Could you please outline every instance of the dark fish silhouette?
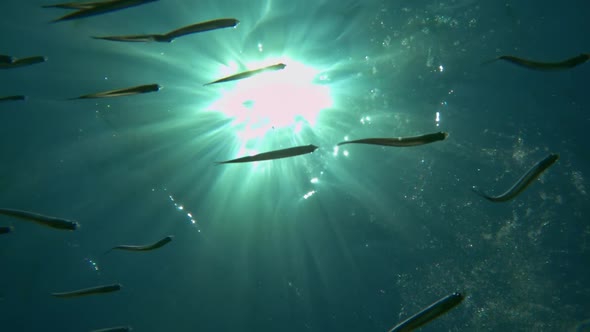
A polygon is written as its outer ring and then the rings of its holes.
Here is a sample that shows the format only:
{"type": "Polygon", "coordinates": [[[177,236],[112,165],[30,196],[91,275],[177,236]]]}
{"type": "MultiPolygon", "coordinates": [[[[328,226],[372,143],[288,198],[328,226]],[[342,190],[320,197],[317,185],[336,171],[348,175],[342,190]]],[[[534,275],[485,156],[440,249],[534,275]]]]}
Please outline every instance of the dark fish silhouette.
{"type": "Polygon", "coordinates": [[[244,79],[252,76],[257,75],[263,72],[281,70],[287,66],[284,64],[280,63],[278,64],[272,65],[261,68],[243,72],[222,78],[208,83],[204,84],[205,86],[218,83],[231,81],[244,79]]]}
{"type": "Polygon", "coordinates": [[[9,69],[31,65],[44,62],[48,59],[47,58],[43,56],[33,56],[31,57],[30,57],[15,59],[13,57],[11,62],[0,62],[0,69],[9,69]]]}
{"type": "Polygon", "coordinates": [[[11,233],[13,231],[13,227],[11,226],[0,226],[0,234],[4,234],[11,233]]]}
{"type": "Polygon", "coordinates": [[[530,169],[509,189],[504,193],[498,196],[491,196],[481,191],[475,186],[472,188],[474,192],[486,199],[493,202],[502,202],[507,201],[512,199],[518,195],[522,192],[536,179],[547,169],[556,162],[559,158],[559,154],[550,154],[545,158],[537,163],[530,169]]]}
{"type": "Polygon", "coordinates": [[[22,101],[26,100],[26,96],[22,95],[14,95],[12,96],[8,96],[0,97],[0,102],[13,101],[22,101]]]}
{"type": "Polygon", "coordinates": [[[441,316],[455,307],[463,301],[465,297],[460,293],[456,292],[439,300],[392,328],[387,332],[405,332],[412,331],[421,327],[435,319],[441,316]]]}
{"type": "Polygon", "coordinates": [[[221,19],[217,19],[198,23],[183,27],[164,34],[150,34],[136,35],[116,36],[94,37],[91,38],[105,40],[125,42],[170,42],[179,37],[195,33],[198,33],[213,30],[231,27],[235,27],[239,22],[237,19],[231,18],[225,18],[221,19]]]}
{"type": "Polygon", "coordinates": [[[108,250],[105,254],[113,250],[137,251],[148,251],[157,249],[163,246],[172,241],[173,237],[174,236],[166,236],[166,237],[152,244],[146,245],[119,245],[112,248],[108,250]]]}
{"type": "Polygon", "coordinates": [[[13,62],[14,61],[14,57],[7,55],[0,55],[0,64],[9,64],[13,62]]]}
{"type": "Polygon", "coordinates": [[[278,150],[262,153],[253,156],[243,157],[231,160],[219,162],[215,162],[218,164],[237,163],[251,162],[269,160],[285,158],[310,153],[316,150],[319,147],[312,145],[308,145],[304,146],[301,146],[278,150]]]}
{"type": "Polygon", "coordinates": [[[586,61],[590,60],[590,54],[581,54],[577,56],[563,61],[555,62],[542,62],[515,57],[516,56],[504,55],[499,57],[485,62],[482,64],[488,64],[499,60],[503,60],[528,69],[543,71],[550,71],[563,70],[575,67],[586,62],[586,61]]]}
{"type": "Polygon", "coordinates": [[[96,3],[92,3],[92,5],[87,5],[80,9],[74,12],[61,17],[52,21],[52,23],[83,18],[99,15],[132,7],[142,5],[151,2],[158,1],[156,0],[115,0],[111,1],[108,1],[96,3]]]}
{"type": "Polygon", "coordinates": [[[159,91],[160,87],[158,84],[147,84],[149,85],[144,85],[107,91],[79,96],[79,97],[72,98],[69,100],[84,99],[101,98],[105,98],[125,96],[141,94],[146,93],[159,91]]]}
{"type": "Polygon", "coordinates": [[[400,147],[405,147],[422,145],[427,144],[446,139],[448,137],[448,133],[444,132],[439,132],[417,136],[409,137],[387,138],[370,138],[348,141],[341,142],[337,144],[338,146],[342,145],[355,143],[387,146],[400,147]]]}
{"type": "Polygon", "coordinates": [[[113,2],[119,0],[106,0],[104,1],[82,2],[75,2],[56,4],[50,5],[46,5],[40,6],[43,8],[50,8],[71,9],[87,9],[91,8],[108,3],[113,2]]]}
{"type": "Polygon", "coordinates": [[[72,291],[64,292],[52,293],[51,295],[55,297],[66,298],[70,298],[90,295],[108,293],[118,291],[123,287],[119,284],[112,284],[110,285],[105,285],[76,290],[72,291]]]}
{"type": "Polygon", "coordinates": [[[26,211],[4,208],[0,208],[0,215],[3,215],[16,218],[23,220],[32,221],[42,225],[47,226],[53,228],[65,230],[76,230],[80,225],[76,222],[71,220],[60,218],[43,215],[37,213],[26,211]]]}

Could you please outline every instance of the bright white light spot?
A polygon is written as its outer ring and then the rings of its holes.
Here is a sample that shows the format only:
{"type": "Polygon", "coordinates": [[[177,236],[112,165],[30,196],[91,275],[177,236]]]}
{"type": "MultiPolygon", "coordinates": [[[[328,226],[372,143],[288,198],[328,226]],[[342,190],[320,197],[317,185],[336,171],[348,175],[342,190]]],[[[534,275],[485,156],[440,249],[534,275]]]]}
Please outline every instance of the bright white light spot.
{"type": "Polygon", "coordinates": [[[439,72],[443,72],[444,70],[444,68],[441,64],[439,67],[439,72]]]}
{"type": "Polygon", "coordinates": [[[343,153],[344,156],[347,157],[349,156],[349,153],[346,149],[343,153]]]}
{"type": "Polygon", "coordinates": [[[318,181],[320,180],[316,177],[314,178],[312,178],[310,182],[313,184],[320,182],[318,181]]]}
{"type": "Polygon", "coordinates": [[[258,43],[258,46],[257,44],[259,52],[262,52],[263,51],[263,47],[262,43],[258,43]]]}
{"type": "Polygon", "coordinates": [[[307,193],[302,197],[305,199],[307,199],[316,193],[316,191],[311,191],[307,193]]]}
{"type": "Polygon", "coordinates": [[[183,210],[185,208],[181,205],[180,205],[176,207],[180,210],[183,210]]]}
{"type": "Polygon", "coordinates": [[[333,152],[333,156],[337,157],[336,156],[338,155],[339,147],[337,146],[335,146],[333,152]]]}
{"type": "Polygon", "coordinates": [[[435,120],[437,128],[439,126],[440,118],[440,112],[436,112],[436,115],[435,120]]]}
{"type": "Polygon", "coordinates": [[[246,68],[239,68],[235,63],[221,68],[215,77],[223,77],[248,70],[256,69],[280,63],[286,64],[285,69],[265,72],[241,80],[213,85],[219,95],[218,99],[209,106],[209,110],[222,112],[228,117],[233,119],[231,125],[241,144],[240,150],[236,154],[240,156],[246,155],[246,146],[266,150],[269,146],[262,146],[257,143],[268,134],[278,135],[283,134],[288,137],[296,137],[307,128],[312,128],[316,125],[319,112],[332,106],[333,102],[330,93],[330,86],[314,84],[314,79],[320,71],[288,58],[281,58],[248,64],[246,68]]]}

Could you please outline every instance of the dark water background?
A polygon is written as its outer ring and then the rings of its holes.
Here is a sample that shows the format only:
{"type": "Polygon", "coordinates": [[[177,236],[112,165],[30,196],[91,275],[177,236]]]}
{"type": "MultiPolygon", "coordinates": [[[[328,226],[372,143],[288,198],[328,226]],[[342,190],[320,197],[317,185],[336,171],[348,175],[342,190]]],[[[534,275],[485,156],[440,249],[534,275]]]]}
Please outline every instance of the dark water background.
{"type": "Polygon", "coordinates": [[[536,72],[499,62],[482,67],[481,62],[506,53],[539,60],[562,60],[588,51],[588,1],[334,1],[302,0],[208,1],[164,0],[102,16],[54,24],[47,23],[66,12],[39,7],[48,2],[5,0],[0,4],[0,54],[48,56],[45,64],[0,71],[0,95],[27,94],[26,102],[0,103],[0,206],[79,220],[80,230],[64,232],[0,216],[0,225],[14,225],[14,232],[0,237],[0,331],[84,331],[115,325],[130,325],[137,331],[385,331],[399,321],[453,291],[465,292],[467,299],[451,313],[425,327],[423,331],[569,331],[589,329],[579,324],[590,317],[590,237],[588,183],[590,160],[585,133],[590,122],[588,89],[589,63],[563,72],[536,72]],[[262,169],[247,165],[212,166],[214,161],[237,158],[239,142],[223,114],[204,110],[220,96],[220,88],[201,86],[216,77],[219,65],[285,55],[328,74],[333,104],[298,134],[267,134],[259,147],[266,150],[313,143],[321,148],[311,155],[269,162],[262,169]],[[239,27],[184,37],[170,44],[125,44],[94,40],[88,36],[160,32],[218,17],[238,17],[239,27]],[[334,156],[333,146],[347,135],[352,138],[414,135],[441,130],[451,134],[446,141],[409,149],[346,145],[349,156],[334,156]],[[512,184],[520,175],[552,151],[561,159],[517,199],[497,205],[483,200],[469,190],[474,184],[497,194],[512,184]],[[76,95],[155,82],[165,87],[157,93],[101,101],[64,101],[76,95]],[[75,299],[52,298],[50,293],[116,282],[124,286],[119,293],[75,299]],[[102,252],[116,244],[152,242],[169,234],[176,236],[171,244],[151,253],[102,252]],[[264,43],[265,54],[258,51],[257,43],[264,43]]]}

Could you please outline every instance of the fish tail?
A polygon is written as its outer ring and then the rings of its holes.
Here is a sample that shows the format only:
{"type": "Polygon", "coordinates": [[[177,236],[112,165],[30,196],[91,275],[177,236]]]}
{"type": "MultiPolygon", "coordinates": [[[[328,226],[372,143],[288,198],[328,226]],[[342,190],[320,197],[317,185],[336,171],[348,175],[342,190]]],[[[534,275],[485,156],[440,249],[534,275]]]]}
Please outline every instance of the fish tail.
{"type": "Polygon", "coordinates": [[[474,192],[483,198],[486,198],[484,199],[494,202],[492,201],[496,201],[492,197],[488,195],[476,186],[472,186],[472,191],[474,192]]]}

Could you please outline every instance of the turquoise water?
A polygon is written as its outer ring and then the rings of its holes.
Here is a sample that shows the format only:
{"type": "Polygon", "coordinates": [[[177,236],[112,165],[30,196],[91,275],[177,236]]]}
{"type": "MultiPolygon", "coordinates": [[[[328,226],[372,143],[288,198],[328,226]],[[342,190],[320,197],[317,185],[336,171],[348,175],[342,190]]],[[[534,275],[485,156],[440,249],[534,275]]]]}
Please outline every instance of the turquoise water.
{"type": "Polygon", "coordinates": [[[5,0],[0,5],[0,53],[20,58],[38,55],[48,57],[45,63],[0,71],[0,96],[27,95],[26,101],[0,102],[0,207],[25,210],[79,221],[81,227],[72,233],[0,216],[0,226],[14,226],[12,233],[0,235],[0,325],[2,331],[82,331],[127,324],[137,331],[383,331],[454,290],[467,295],[461,306],[424,327],[424,331],[583,331],[588,328],[590,287],[588,178],[590,161],[585,136],[590,119],[587,81],[590,64],[559,72],[535,72],[500,61],[482,67],[481,62],[506,54],[545,61],[562,60],[586,52],[588,4],[582,1],[548,2],[514,1],[283,1],[212,1],[162,0],[107,14],[66,22],[48,23],[70,11],[40,7],[49,2],[5,0]],[[189,24],[224,17],[239,19],[237,27],[184,36],[171,43],[123,43],[91,39],[95,36],[163,33],[189,24]],[[558,153],[561,159],[516,199],[505,203],[490,203],[470,191],[474,185],[495,194],[505,191],[530,167],[550,153],[558,153]],[[449,132],[447,140],[409,149],[347,144],[335,149],[337,142],[368,137],[412,136],[439,131],[449,132]],[[320,147],[314,153],[286,159],[246,164],[215,165],[217,161],[310,143],[320,147]],[[67,100],[80,95],[152,83],[162,86],[160,92],[106,99],[67,100]],[[70,299],[52,298],[51,293],[119,282],[124,287],[116,293],[70,299]],[[240,81],[207,86],[202,85],[233,73],[279,63],[287,68],[240,81]],[[149,244],[171,234],[174,241],[153,252],[103,252],[118,244],[149,244]]]}

